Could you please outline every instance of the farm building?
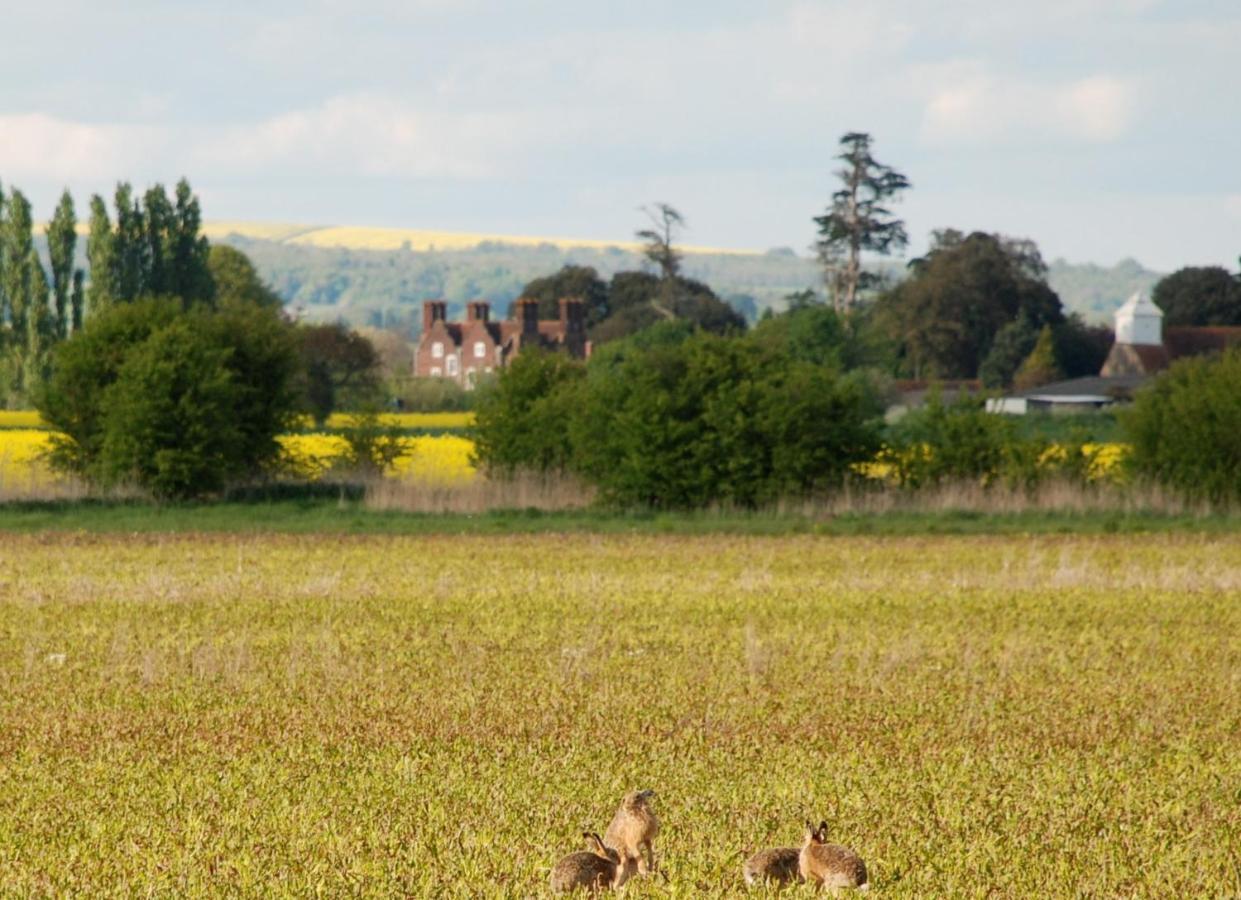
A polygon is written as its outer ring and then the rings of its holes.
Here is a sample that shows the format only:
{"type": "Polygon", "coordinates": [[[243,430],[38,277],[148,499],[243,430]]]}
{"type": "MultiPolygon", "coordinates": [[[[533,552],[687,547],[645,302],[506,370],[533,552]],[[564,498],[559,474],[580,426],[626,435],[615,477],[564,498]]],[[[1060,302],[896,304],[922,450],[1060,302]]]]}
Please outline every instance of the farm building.
{"type": "Polygon", "coordinates": [[[539,320],[537,301],[522,299],[515,304],[516,318],[491,321],[489,302],[476,301],[466,304],[466,321],[450,322],[446,319],[447,303],[439,300],[423,302],[422,332],[415,351],[413,370],[416,377],[438,377],[450,379],[469,389],[474,388],[478,378],[505,366],[523,350],[535,347],[552,350],[562,350],[579,359],[588,358],[591,347],[586,335],[584,303],[575,299],[561,299],[559,306],[559,319],[539,320]]]}
{"type": "Polygon", "coordinates": [[[1036,409],[1066,412],[1106,406],[1131,399],[1134,391],[1177,359],[1221,351],[1233,345],[1241,345],[1241,327],[1182,327],[1162,328],[1163,313],[1150,299],[1136,292],[1115,312],[1115,341],[1099,374],[1040,386],[988,401],[988,410],[1021,415],[1036,409]]]}

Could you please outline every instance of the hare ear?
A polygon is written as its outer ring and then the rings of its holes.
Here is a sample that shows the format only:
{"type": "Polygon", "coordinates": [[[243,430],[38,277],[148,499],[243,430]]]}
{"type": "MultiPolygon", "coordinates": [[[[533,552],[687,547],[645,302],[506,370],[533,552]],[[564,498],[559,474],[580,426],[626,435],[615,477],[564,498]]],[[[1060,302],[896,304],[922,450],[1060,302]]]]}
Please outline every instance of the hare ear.
{"type": "Polygon", "coordinates": [[[828,823],[824,820],[820,822],[819,830],[825,838],[828,827],[828,823]]]}

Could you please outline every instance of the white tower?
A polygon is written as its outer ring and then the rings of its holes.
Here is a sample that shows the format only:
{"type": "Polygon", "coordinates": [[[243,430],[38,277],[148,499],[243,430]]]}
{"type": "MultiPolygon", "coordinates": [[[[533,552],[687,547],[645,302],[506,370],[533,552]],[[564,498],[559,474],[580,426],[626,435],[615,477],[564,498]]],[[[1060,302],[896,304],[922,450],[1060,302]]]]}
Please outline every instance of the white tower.
{"type": "Polygon", "coordinates": [[[1136,292],[1115,312],[1115,340],[1117,344],[1161,346],[1163,342],[1162,335],[1162,311],[1140,292],[1136,292]]]}

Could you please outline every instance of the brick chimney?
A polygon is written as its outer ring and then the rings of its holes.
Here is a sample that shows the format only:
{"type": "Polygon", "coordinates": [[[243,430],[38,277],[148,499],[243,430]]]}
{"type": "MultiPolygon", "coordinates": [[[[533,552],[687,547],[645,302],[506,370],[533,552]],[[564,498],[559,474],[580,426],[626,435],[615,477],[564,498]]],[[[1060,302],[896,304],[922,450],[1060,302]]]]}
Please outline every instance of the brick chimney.
{"type": "Polygon", "coordinates": [[[538,301],[524,298],[518,300],[516,304],[516,315],[521,336],[526,339],[532,339],[538,335],[538,301]]]}
{"type": "Polygon", "coordinates": [[[478,321],[487,322],[489,318],[489,303],[482,301],[475,301],[467,304],[467,322],[473,322],[478,321]]]}
{"type": "Polygon", "coordinates": [[[559,302],[560,321],[566,333],[575,333],[584,330],[584,304],[582,300],[575,298],[562,298],[559,302]]]}
{"type": "Polygon", "coordinates": [[[446,318],[446,302],[442,301],[424,301],[423,307],[422,329],[424,333],[430,330],[433,324],[437,321],[444,321],[446,318]]]}

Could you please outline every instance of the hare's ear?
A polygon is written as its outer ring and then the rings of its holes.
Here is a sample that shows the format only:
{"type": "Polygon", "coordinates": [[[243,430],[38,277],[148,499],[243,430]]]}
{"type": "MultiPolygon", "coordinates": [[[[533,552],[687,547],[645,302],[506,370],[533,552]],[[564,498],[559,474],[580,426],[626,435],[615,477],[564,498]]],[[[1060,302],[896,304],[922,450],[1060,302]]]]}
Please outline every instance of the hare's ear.
{"type": "Polygon", "coordinates": [[[820,822],[819,829],[820,833],[825,837],[828,829],[828,823],[824,820],[820,822]]]}

